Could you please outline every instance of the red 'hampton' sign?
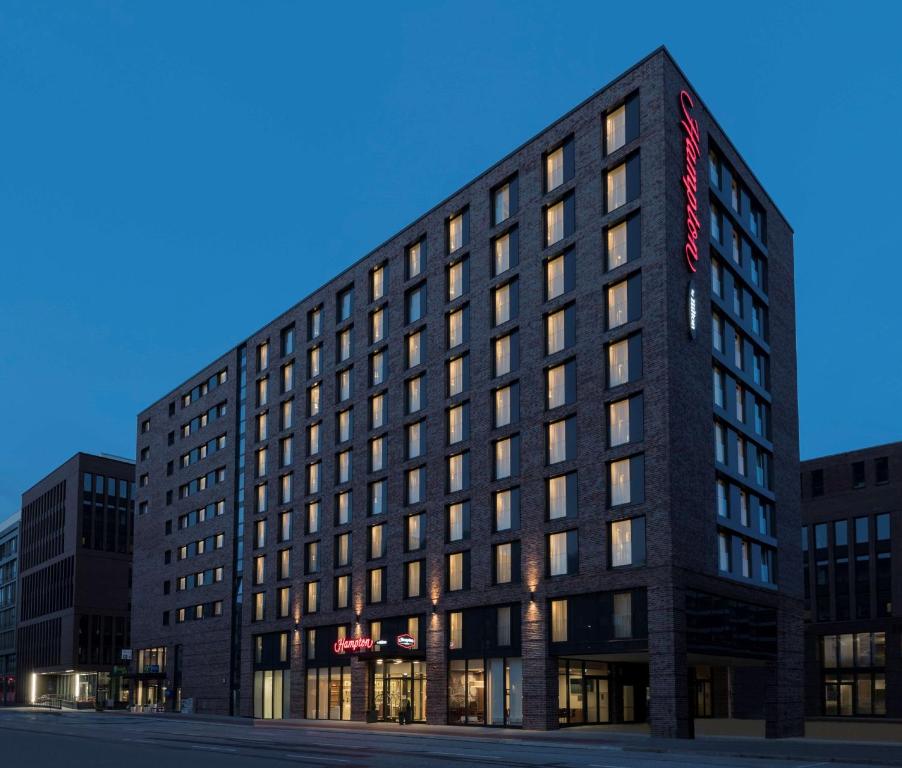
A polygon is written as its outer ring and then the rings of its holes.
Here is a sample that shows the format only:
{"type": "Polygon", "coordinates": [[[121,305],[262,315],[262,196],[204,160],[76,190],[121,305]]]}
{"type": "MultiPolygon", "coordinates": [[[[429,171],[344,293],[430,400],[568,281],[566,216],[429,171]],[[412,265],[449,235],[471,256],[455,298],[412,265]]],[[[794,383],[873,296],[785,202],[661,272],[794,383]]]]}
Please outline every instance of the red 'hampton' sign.
{"type": "Polygon", "coordinates": [[[338,638],[333,645],[333,651],[337,654],[342,654],[347,652],[354,653],[358,653],[364,651],[372,650],[374,643],[373,638],[366,636],[359,636],[355,637],[338,638]]]}
{"type": "Polygon", "coordinates": [[[682,90],[679,97],[682,114],[680,124],[684,133],[684,156],[685,162],[682,180],[686,202],[686,238],[684,248],[684,254],[688,267],[694,274],[697,270],[698,254],[698,239],[701,227],[698,215],[697,182],[697,165],[700,154],[699,141],[700,135],[698,121],[690,114],[695,104],[688,91],[682,90]]]}

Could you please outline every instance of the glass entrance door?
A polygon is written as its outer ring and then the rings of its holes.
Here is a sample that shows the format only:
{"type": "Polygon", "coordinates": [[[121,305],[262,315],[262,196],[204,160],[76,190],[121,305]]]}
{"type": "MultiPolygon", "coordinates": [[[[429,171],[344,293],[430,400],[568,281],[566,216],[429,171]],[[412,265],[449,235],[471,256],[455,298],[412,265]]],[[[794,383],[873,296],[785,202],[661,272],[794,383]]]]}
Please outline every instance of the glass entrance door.
{"type": "Polygon", "coordinates": [[[408,700],[411,704],[411,717],[413,721],[424,721],[426,713],[426,690],[425,667],[424,663],[395,660],[372,662],[372,684],[373,698],[372,707],[378,720],[397,720],[402,704],[408,700]]]}
{"type": "Polygon", "coordinates": [[[586,723],[604,723],[609,722],[609,682],[607,678],[593,677],[585,677],[586,723]]]}

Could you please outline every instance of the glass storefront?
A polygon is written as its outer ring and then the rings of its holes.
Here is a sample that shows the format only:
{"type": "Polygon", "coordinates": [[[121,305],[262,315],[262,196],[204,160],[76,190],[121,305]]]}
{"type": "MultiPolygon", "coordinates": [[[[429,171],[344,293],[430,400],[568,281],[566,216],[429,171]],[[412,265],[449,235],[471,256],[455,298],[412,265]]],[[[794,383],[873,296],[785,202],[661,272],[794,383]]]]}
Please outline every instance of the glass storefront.
{"type": "Polygon", "coordinates": [[[313,719],[350,720],[351,704],[351,674],[350,665],[325,667],[308,668],[306,682],[306,718],[313,719]]]}
{"type": "Polygon", "coordinates": [[[282,719],[288,716],[290,711],[290,670],[259,670],[254,672],[254,717],[261,719],[282,719]]]}
{"type": "Polygon", "coordinates": [[[411,721],[426,722],[426,678],[425,661],[394,659],[379,659],[370,662],[371,686],[372,696],[370,708],[376,720],[397,720],[402,705],[409,700],[411,705],[411,721]]]}
{"type": "Polygon", "coordinates": [[[448,689],[448,723],[453,724],[494,725],[522,725],[522,660],[518,658],[454,659],[449,663],[448,689]]]}
{"type": "Polygon", "coordinates": [[[611,722],[611,677],[609,664],[603,662],[566,660],[559,660],[558,691],[559,723],[566,724],[606,723],[611,722]]]}

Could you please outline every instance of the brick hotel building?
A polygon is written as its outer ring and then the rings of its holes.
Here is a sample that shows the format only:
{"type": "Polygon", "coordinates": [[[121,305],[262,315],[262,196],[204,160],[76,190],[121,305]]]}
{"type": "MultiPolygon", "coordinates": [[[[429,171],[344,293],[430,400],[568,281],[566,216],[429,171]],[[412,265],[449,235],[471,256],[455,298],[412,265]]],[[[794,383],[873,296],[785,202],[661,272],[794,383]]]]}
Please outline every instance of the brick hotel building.
{"type": "Polygon", "coordinates": [[[797,735],[802,729],[802,635],[792,230],[670,57],[661,48],[326,284],[147,408],[138,416],[133,645],[161,670],[151,696],[185,709],[268,718],[395,719],[408,701],[413,721],[553,728],[584,723],[648,721],[658,735],[690,736],[694,716],[763,717],[770,736],[797,735]]]}
{"type": "Polygon", "coordinates": [[[806,651],[806,712],[810,716],[902,719],[902,623],[898,608],[902,603],[902,506],[902,442],[812,459],[802,463],[802,542],[806,651]]]}

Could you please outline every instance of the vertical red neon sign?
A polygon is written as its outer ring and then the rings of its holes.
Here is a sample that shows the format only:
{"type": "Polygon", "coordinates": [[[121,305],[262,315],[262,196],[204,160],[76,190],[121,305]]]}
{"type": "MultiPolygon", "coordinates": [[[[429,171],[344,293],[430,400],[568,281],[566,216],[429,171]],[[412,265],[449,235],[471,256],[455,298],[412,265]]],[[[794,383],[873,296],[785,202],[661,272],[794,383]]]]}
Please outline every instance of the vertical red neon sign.
{"type": "Polygon", "coordinates": [[[697,184],[697,165],[700,154],[699,141],[700,134],[697,120],[692,116],[691,111],[694,106],[694,102],[688,91],[682,90],[679,97],[682,114],[680,124],[684,134],[684,154],[685,162],[682,180],[686,201],[686,239],[684,247],[684,254],[688,267],[694,274],[697,270],[698,254],[698,238],[701,227],[698,215],[697,184]]]}

